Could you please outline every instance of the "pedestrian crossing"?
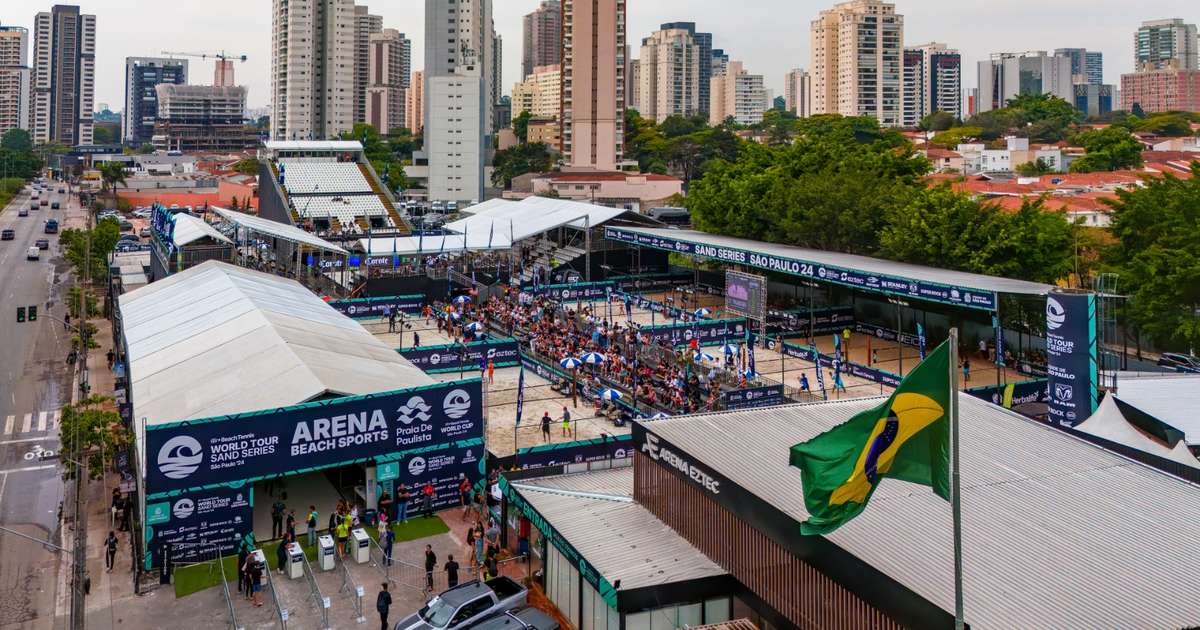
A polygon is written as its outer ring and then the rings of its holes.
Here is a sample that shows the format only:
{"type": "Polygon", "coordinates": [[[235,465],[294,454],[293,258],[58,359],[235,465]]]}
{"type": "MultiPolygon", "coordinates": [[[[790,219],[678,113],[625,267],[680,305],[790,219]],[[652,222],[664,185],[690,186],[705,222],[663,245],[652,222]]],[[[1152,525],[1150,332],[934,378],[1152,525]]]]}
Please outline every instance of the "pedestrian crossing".
{"type": "Polygon", "coordinates": [[[9,414],[3,416],[3,422],[0,426],[0,439],[24,434],[56,432],[61,418],[61,409],[23,413],[9,414]]]}

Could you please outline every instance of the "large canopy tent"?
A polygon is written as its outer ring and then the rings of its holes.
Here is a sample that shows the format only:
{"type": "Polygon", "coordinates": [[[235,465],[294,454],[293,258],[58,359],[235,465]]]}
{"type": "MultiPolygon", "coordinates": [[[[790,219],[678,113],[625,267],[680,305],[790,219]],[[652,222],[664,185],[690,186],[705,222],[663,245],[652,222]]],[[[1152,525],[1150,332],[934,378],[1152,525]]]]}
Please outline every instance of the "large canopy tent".
{"type": "Polygon", "coordinates": [[[1189,450],[1182,431],[1123,401],[1115,395],[1107,395],[1094,414],[1075,428],[1079,431],[1102,438],[1169,460],[1200,469],[1200,462],[1189,450]]]}
{"type": "Polygon", "coordinates": [[[213,206],[209,209],[240,228],[250,232],[264,235],[320,250],[340,255],[348,255],[346,250],[315,235],[302,229],[267,219],[219,207],[213,206]]]}

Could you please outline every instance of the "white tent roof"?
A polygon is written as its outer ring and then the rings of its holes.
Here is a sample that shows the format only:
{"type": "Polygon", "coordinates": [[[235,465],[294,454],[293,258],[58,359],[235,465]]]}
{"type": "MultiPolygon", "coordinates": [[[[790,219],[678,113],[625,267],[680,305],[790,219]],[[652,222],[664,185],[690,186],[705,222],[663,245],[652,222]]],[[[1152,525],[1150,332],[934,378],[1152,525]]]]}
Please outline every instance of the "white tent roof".
{"type": "Polygon", "coordinates": [[[1200,445],[1200,375],[1171,374],[1164,376],[1133,378],[1121,378],[1125,373],[1118,374],[1117,389],[1120,400],[1184,432],[1186,436],[1185,441],[1190,445],[1200,445]]]}
{"type": "Polygon", "coordinates": [[[232,241],[202,219],[183,213],[174,215],[175,227],[173,233],[173,239],[175,247],[180,247],[207,237],[231,245],[232,241]]]}
{"type": "Polygon", "coordinates": [[[474,205],[463,208],[460,212],[463,214],[472,215],[499,207],[513,204],[517,202],[501,198],[493,198],[474,205]]]}
{"type": "Polygon", "coordinates": [[[357,141],[321,141],[299,140],[273,140],[265,142],[265,147],[270,150],[277,151],[283,150],[302,151],[306,150],[313,151],[361,151],[363,148],[361,143],[357,141]]]}
{"type": "Polygon", "coordinates": [[[326,395],[359,395],[429,384],[434,381],[354,321],[343,315],[295,281],[214,261],[209,261],[119,297],[119,305],[128,352],[134,417],[150,425],[299,404],[326,395]]]}
{"type": "Polygon", "coordinates": [[[509,235],[514,242],[563,226],[570,226],[582,229],[587,226],[595,227],[624,214],[626,210],[573,201],[539,197],[529,197],[519,202],[493,205],[478,211],[470,216],[444,225],[446,230],[458,233],[465,233],[474,241],[475,234],[483,234],[485,242],[489,233],[509,235]]]}
{"type": "Polygon", "coordinates": [[[270,235],[294,243],[298,243],[341,254],[347,254],[346,250],[320,238],[302,229],[260,217],[213,206],[209,209],[224,218],[240,226],[257,233],[270,235]]]}
{"type": "Polygon", "coordinates": [[[489,241],[489,233],[485,231],[480,234],[472,233],[465,236],[454,234],[443,236],[405,237],[360,239],[358,243],[359,248],[370,255],[378,256],[395,254],[408,256],[419,255],[435,255],[441,253],[457,253],[468,249],[472,251],[507,250],[512,246],[507,234],[493,233],[489,241]]]}
{"type": "Polygon", "coordinates": [[[1086,420],[1075,427],[1076,430],[1109,440],[1154,455],[1200,469],[1200,462],[1189,451],[1184,439],[1171,446],[1154,439],[1130,423],[1117,405],[1117,396],[1110,395],[1105,397],[1094,414],[1086,420]]]}

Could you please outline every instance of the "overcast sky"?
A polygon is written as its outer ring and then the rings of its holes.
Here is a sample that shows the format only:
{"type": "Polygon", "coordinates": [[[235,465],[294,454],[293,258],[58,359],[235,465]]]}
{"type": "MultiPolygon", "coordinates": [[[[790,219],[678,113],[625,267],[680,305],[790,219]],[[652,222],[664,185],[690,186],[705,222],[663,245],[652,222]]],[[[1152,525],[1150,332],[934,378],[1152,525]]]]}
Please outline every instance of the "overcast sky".
{"type": "MultiPolygon", "coordinates": [[[[1007,0],[998,3],[980,0],[900,0],[896,10],[905,17],[905,44],[941,41],[962,51],[964,58],[964,90],[975,86],[975,63],[992,52],[1081,47],[1104,52],[1106,83],[1119,83],[1119,74],[1132,70],[1132,35],[1142,20],[1180,17],[1192,23],[1200,21],[1200,2],[1178,0],[1007,0]]],[[[98,28],[96,101],[117,110],[123,108],[124,90],[123,65],[126,56],[156,56],[163,50],[193,52],[224,50],[248,55],[249,60],[236,66],[238,82],[248,86],[250,107],[269,105],[270,0],[78,0],[84,12],[97,14],[98,28]]],[[[709,0],[629,0],[628,38],[637,57],[640,41],[664,21],[691,21],[714,35],[714,46],[743,61],[750,72],[764,75],[767,87],[779,96],[787,69],[809,66],[809,22],[833,0],[745,0],[741,2],[709,0]]],[[[494,0],[496,27],[504,39],[504,92],[520,79],[521,16],[537,7],[539,0],[494,0]]],[[[384,26],[405,32],[413,42],[413,70],[423,67],[423,0],[377,0],[365,3],[384,18],[384,26]]],[[[32,27],[34,11],[50,9],[51,3],[0,0],[0,24],[32,27]]],[[[211,83],[212,62],[191,59],[189,70],[192,84],[211,83]]]]}

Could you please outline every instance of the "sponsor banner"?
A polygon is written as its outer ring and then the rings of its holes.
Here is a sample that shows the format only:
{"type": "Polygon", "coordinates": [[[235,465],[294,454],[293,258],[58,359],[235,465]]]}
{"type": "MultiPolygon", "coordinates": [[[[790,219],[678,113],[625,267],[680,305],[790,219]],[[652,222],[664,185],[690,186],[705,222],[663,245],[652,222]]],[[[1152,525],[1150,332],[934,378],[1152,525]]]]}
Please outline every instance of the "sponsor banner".
{"type": "MultiPolygon", "coordinates": [[[[902,379],[898,375],[879,369],[851,362],[841,362],[838,367],[841,370],[854,376],[892,387],[897,387],[902,379]]],[[[784,353],[788,356],[816,363],[818,354],[815,348],[798,346],[788,343],[784,343],[784,353]]],[[[835,357],[827,355],[820,354],[820,364],[834,366],[835,357]]],[[[818,384],[823,390],[823,375],[818,371],[818,384]]]]}
{"type": "Polygon", "coordinates": [[[662,274],[647,274],[634,277],[622,278],[617,280],[617,285],[620,290],[634,292],[657,292],[669,290],[675,287],[691,285],[695,282],[694,274],[690,273],[677,274],[673,273],[664,273],[662,274]]]}
{"type": "MultiPolygon", "coordinates": [[[[571,376],[558,369],[550,366],[522,352],[520,360],[523,367],[532,371],[540,377],[554,384],[571,381],[571,376]]],[[[644,402],[639,404],[639,409],[635,409],[630,403],[622,399],[613,402],[630,413],[636,418],[647,418],[656,411],[652,408],[645,406],[644,402]]],[[[584,396],[583,378],[576,382],[581,391],[581,397],[584,396]]],[[[609,382],[604,377],[598,377],[599,381],[607,386],[609,382]]]]}
{"type": "Polygon", "coordinates": [[[172,547],[172,556],[176,562],[194,562],[212,559],[214,546],[222,556],[235,555],[238,542],[253,531],[253,489],[249,483],[235,487],[224,487],[171,494],[158,500],[147,502],[145,517],[145,565],[147,569],[161,565],[163,546],[169,543],[172,547]]]}
{"type": "Polygon", "coordinates": [[[515,513],[528,519],[533,527],[537,528],[549,544],[553,545],[573,567],[577,568],[581,578],[591,585],[613,610],[617,610],[617,591],[600,572],[557,531],[551,523],[536,510],[502,474],[498,483],[508,504],[510,513],[515,513]]]}
{"type": "Polygon", "coordinates": [[[386,318],[389,311],[396,310],[411,315],[420,313],[425,303],[425,295],[406,295],[402,296],[393,296],[329,301],[328,304],[340,312],[352,318],[386,318]]]}
{"type": "Polygon", "coordinates": [[[1034,403],[1048,403],[1050,399],[1047,378],[1008,384],[1000,386],[988,386],[973,388],[965,390],[967,394],[1010,410],[1015,406],[1034,403]]]}
{"type": "Polygon", "coordinates": [[[1076,294],[1053,292],[1046,299],[1046,347],[1049,390],[1049,420],[1060,425],[1072,427],[1091,416],[1098,404],[1096,388],[1098,377],[1096,315],[1095,294],[1076,294]]]}
{"type": "Polygon", "coordinates": [[[854,326],[855,332],[871,335],[882,340],[894,342],[898,342],[901,344],[916,347],[920,347],[922,344],[920,335],[914,335],[902,332],[898,334],[896,330],[871,324],[856,322],[854,326]]]}
{"type": "Polygon", "coordinates": [[[459,504],[459,475],[465,475],[472,485],[476,485],[484,478],[483,471],[485,451],[480,440],[473,440],[468,443],[448,446],[444,445],[405,454],[394,460],[398,465],[398,475],[393,481],[393,488],[401,483],[406,484],[412,494],[408,514],[424,509],[419,490],[429,481],[433,484],[435,493],[431,508],[435,511],[459,504]]]}
{"type": "Polygon", "coordinates": [[[726,271],[725,288],[725,303],[726,309],[736,314],[761,321],[765,320],[767,288],[767,282],[765,276],[749,274],[735,271],[726,271]]]}
{"type": "Polygon", "coordinates": [[[768,335],[789,331],[795,332],[807,335],[811,331],[815,335],[839,332],[855,324],[853,308],[848,306],[813,309],[811,316],[807,310],[782,312],[774,311],[768,312],[768,335]]]}
{"type": "Polygon", "coordinates": [[[608,292],[616,287],[616,283],[611,281],[585,283],[584,282],[563,284],[539,285],[535,288],[532,284],[522,290],[537,295],[545,295],[550,298],[561,302],[583,300],[592,300],[605,298],[608,292]]]}
{"type": "Polygon", "coordinates": [[[776,256],[729,247],[721,247],[689,242],[677,239],[640,234],[617,227],[605,227],[605,237],[610,240],[711,259],[734,264],[739,264],[865,290],[991,311],[997,308],[997,300],[994,292],[965,287],[946,285],[881,274],[874,274],[801,260],[776,256]]]}
{"type": "Polygon", "coordinates": [[[726,410],[733,410],[775,406],[784,404],[783,385],[774,385],[724,392],[722,396],[726,410]]]}
{"type": "Polygon", "coordinates": [[[673,346],[689,344],[696,337],[700,345],[718,345],[730,342],[740,342],[745,340],[746,328],[746,320],[740,319],[703,320],[688,323],[666,324],[651,326],[643,326],[639,329],[641,334],[649,337],[651,343],[666,342],[673,346]]]}
{"type": "Polygon", "coordinates": [[[518,365],[520,360],[518,345],[515,339],[492,339],[464,344],[455,344],[431,346],[423,346],[402,349],[398,352],[417,367],[428,373],[444,373],[465,370],[478,370],[482,359],[493,361],[497,367],[509,367],[518,365]]]}
{"type": "Polygon", "coordinates": [[[510,469],[514,466],[519,469],[541,468],[616,459],[624,459],[632,457],[631,440],[629,434],[564,443],[541,445],[519,449],[516,455],[501,458],[497,465],[502,469],[510,469]]]}
{"type": "Polygon", "coordinates": [[[422,448],[482,439],[482,387],[479,378],[376,394],[344,398],[270,410],[152,426],[146,429],[146,486],[148,495],[317,469],[422,448]]]}

